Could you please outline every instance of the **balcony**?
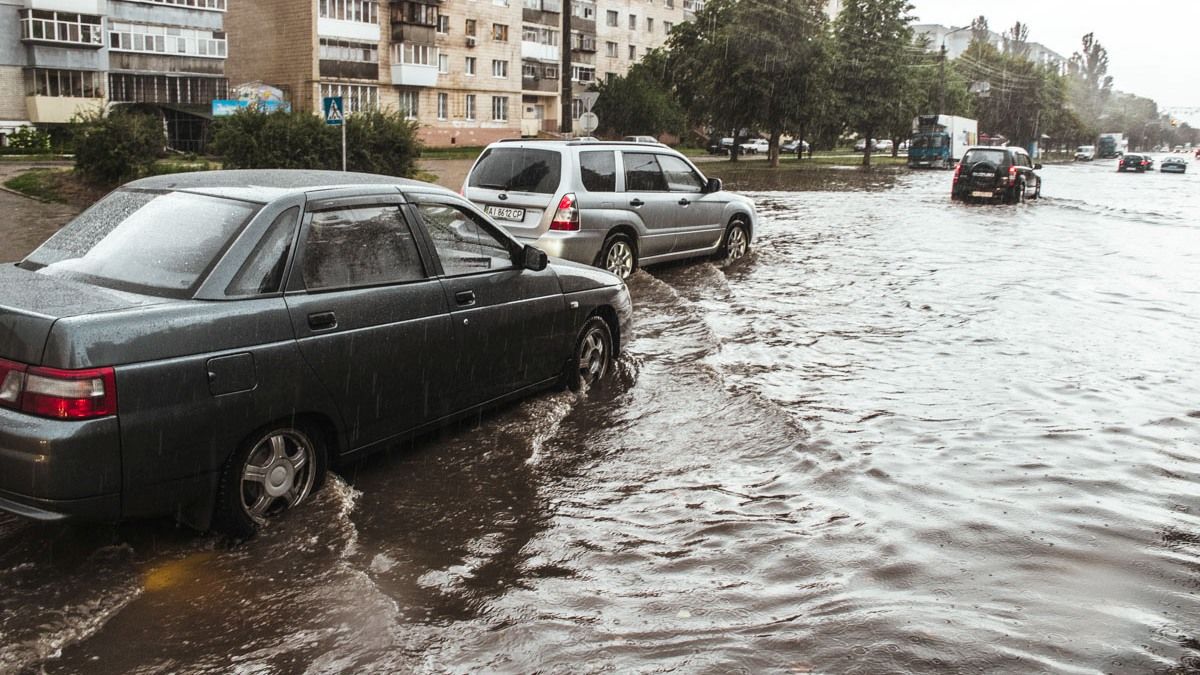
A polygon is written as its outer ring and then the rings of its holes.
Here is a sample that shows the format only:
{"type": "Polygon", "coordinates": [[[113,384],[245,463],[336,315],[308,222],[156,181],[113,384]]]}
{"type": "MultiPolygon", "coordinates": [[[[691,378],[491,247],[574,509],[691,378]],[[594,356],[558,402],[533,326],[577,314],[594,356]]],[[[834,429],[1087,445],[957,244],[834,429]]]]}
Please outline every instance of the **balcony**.
{"type": "Polygon", "coordinates": [[[319,73],[321,78],[338,79],[354,79],[378,81],[379,77],[379,63],[349,61],[326,59],[320,59],[319,64],[319,73]]]}
{"type": "Polygon", "coordinates": [[[436,29],[434,25],[430,25],[406,23],[396,23],[394,22],[391,27],[391,42],[396,43],[403,43],[424,44],[431,45],[435,43],[436,29]]]}
{"type": "Polygon", "coordinates": [[[56,11],[28,9],[20,11],[21,40],[26,43],[89,49],[101,49],[105,45],[100,15],[87,15],[56,11]]]}
{"type": "Polygon", "coordinates": [[[341,20],[319,17],[317,23],[317,34],[322,37],[339,38],[361,42],[379,42],[381,38],[381,30],[379,24],[341,20]]]}
{"type": "Polygon", "coordinates": [[[534,92],[555,93],[559,92],[561,88],[559,80],[555,79],[536,77],[533,78],[527,77],[522,78],[522,90],[528,92],[534,92]]]}
{"type": "Polygon", "coordinates": [[[25,100],[29,121],[35,123],[69,123],[80,113],[102,110],[106,99],[100,98],[60,97],[56,96],[27,96],[25,100]]]}
{"type": "Polygon", "coordinates": [[[523,59],[529,59],[550,62],[558,62],[560,55],[560,51],[558,45],[546,44],[536,42],[522,41],[521,46],[521,55],[523,59]]]}
{"type": "Polygon", "coordinates": [[[24,5],[26,9],[67,12],[94,15],[102,15],[106,13],[103,0],[25,0],[24,5]]]}

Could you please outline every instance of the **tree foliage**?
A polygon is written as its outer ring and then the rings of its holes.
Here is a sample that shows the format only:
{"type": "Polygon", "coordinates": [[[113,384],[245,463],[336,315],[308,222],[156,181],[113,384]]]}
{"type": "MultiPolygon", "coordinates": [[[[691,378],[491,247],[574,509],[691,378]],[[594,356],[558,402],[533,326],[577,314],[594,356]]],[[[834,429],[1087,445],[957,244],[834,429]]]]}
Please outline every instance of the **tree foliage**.
{"type": "Polygon", "coordinates": [[[76,118],[72,126],[76,159],[75,170],[88,182],[101,187],[112,187],[147,174],[155,161],[163,154],[166,143],[166,135],[161,119],[154,115],[117,109],[107,113],[100,111],[86,113],[76,118]]]}
{"type": "MultiPolygon", "coordinates": [[[[248,110],[217,120],[210,149],[222,158],[226,169],[256,169],[260,168],[341,170],[341,131],[336,127],[326,125],[320,117],[307,112],[277,112],[266,114],[248,110]]],[[[415,171],[415,161],[421,152],[415,124],[396,111],[365,111],[348,116],[346,128],[349,170],[410,177],[415,171]]]]}
{"type": "Polygon", "coordinates": [[[682,135],[686,125],[686,114],[671,90],[671,81],[669,75],[669,58],[663,50],[655,50],[623,75],[598,83],[597,88],[600,95],[593,109],[600,121],[599,133],[619,136],[630,135],[648,135],[657,137],[665,133],[682,135]]]}
{"type": "MultiPolygon", "coordinates": [[[[908,13],[913,7],[905,0],[848,0],[834,23],[834,37],[837,55],[834,70],[835,90],[844,107],[843,114],[848,126],[865,138],[875,138],[877,133],[895,126],[897,119],[897,109],[911,83],[906,66],[911,63],[910,55],[913,44],[912,18],[908,13]]],[[[871,144],[867,143],[862,164],[870,166],[871,144]]]]}

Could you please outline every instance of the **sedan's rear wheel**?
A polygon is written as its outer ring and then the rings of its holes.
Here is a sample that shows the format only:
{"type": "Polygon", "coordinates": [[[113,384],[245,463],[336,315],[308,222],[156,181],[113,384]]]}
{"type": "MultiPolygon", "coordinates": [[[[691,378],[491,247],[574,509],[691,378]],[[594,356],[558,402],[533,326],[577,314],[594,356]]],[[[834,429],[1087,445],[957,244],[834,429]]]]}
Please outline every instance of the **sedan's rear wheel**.
{"type": "Polygon", "coordinates": [[[572,360],[567,364],[566,381],[569,388],[575,391],[592,386],[603,379],[611,370],[614,353],[612,333],[606,321],[594,315],[585,324],[580,332],[572,360]]]}
{"type": "Polygon", "coordinates": [[[325,449],[318,436],[296,426],[280,425],[252,435],[228,460],[223,470],[219,487],[214,521],[217,529],[236,537],[251,537],[273,517],[304,502],[323,484],[327,461],[325,449]]]}
{"type": "Polygon", "coordinates": [[[636,250],[632,242],[625,234],[614,234],[607,239],[601,251],[601,267],[624,279],[628,279],[637,268],[638,263],[636,250]]]}

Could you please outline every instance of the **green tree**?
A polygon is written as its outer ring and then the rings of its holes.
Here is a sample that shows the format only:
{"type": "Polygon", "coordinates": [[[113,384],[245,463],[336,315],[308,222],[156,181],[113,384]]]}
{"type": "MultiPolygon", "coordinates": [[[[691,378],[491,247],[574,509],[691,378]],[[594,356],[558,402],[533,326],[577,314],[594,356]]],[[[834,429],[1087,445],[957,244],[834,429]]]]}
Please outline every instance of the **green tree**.
{"type": "Polygon", "coordinates": [[[75,169],[86,181],[101,187],[113,187],[121,183],[146,175],[156,159],[162,156],[166,143],[166,136],[162,121],[156,116],[117,109],[108,114],[102,111],[84,113],[72,122],[76,160],[75,169]]]}
{"type": "MultiPolygon", "coordinates": [[[[897,101],[903,100],[906,87],[910,84],[906,69],[898,66],[906,63],[913,41],[910,12],[912,7],[907,0],[848,0],[834,23],[834,38],[836,46],[836,63],[834,71],[837,93],[844,106],[843,113],[847,125],[868,140],[895,123],[897,101]]],[[[867,142],[862,164],[869,167],[871,159],[871,143],[867,142]]]]}
{"type": "Polygon", "coordinates": [[[644,135],[659,136],[665,133],[682,135],[686,125],[686,116],[683,109],[675,97],[674,90],[667,75],[669,59],[663,50],[654,50],[625,74],[599,83],[596,88],[600,95],[593,109],[600,121],[599,133],[618,136],[631,135],[644,135]]]}
{"type": "Polygon", "coordinates": [[[1082,37],[1082,50],[1073,54],[1068,63],[1068,73],[1071,83],[1071,103],[1086,123],[1093,125],[1098,123],[1112,95],[1113,78],[1108,75],[1109,57],[1106,49],[1095,37],[1094,33],[1088,33],[1082,37]]]}

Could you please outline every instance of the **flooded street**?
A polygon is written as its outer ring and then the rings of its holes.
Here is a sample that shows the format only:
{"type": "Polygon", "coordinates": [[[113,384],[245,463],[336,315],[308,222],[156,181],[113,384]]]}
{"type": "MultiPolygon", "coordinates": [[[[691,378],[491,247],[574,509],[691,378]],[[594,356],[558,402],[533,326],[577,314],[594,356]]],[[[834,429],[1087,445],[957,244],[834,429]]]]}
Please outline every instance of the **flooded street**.
{"type": "Polygon", "coordinates": [[[1185,175],[1117,174],[1112,161],[1044,169],[1044,200],[1020,207],[966,207],[949,203],[950,173],[876,173],[858,190],[754,192],[762,220],[751,258],[727,269],[703,262],[652,268],[635,276],[636,333],[613,380],[585,395],[548,392],[343,469],[311,503],[242,545],[156,521],[113,526],[36,524],[0,514],[0,672],[60,673],[613,672],[867,673],[912,672],[1195,673],[1200,660],[1200,166],[1185,175]]]}

